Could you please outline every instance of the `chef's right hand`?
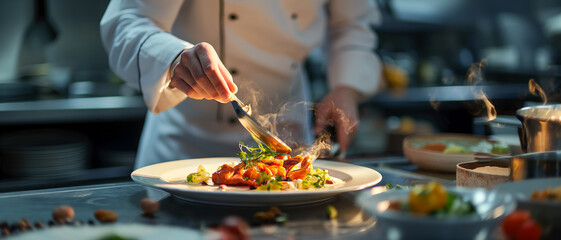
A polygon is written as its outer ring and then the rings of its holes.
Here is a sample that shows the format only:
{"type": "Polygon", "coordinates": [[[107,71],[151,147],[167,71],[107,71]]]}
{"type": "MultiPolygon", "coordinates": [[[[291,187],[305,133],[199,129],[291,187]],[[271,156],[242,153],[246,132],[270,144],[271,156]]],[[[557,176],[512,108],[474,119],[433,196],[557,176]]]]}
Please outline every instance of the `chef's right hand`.
{"type": "Polygon", "coordinates": [[[172,69],[170,87],[174,87],[185,93],[189,97],[195,99],[212,99],[224,103],[229,102],[231,96],[237,92],[237,87],[234,83],[231,75],[219,58],[214,48],[206,42],[203,42],[183,51],[172,64],[171,69],[172,69]]]}

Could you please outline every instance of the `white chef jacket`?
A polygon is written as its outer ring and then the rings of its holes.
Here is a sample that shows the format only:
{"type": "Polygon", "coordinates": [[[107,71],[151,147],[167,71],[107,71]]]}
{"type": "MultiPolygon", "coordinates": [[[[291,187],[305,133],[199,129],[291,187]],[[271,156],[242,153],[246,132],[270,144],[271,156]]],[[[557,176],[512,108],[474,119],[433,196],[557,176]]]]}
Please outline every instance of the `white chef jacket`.
{"type": "Polygon", "coordinates": [[[250,136],[236,120],[234,111],[230,105],[210,100],[193,100],[178,90],[168,86],[170,79],[170,65],[182,50],[201,42],[207,42],[214,46],[224,64],[232,74],[239,89],[237,95],[241,100],[252,104],[255,116],[266,116],[281,112],[285,113],[274,120],[276,133],[289,144],[312,142],[310,106],[308,88],[302,63],[311,50],[321,45],[328,38],[326,45],[328,59],[328,81],[330,87],[347,86],[366,94],[372,94],[376,89],[380,80],[380,61],[373,52],[376,42],[375,34],[371,30],[371,25],[379,23],[381,19],[375,4],[368,0],[168,0],[111,0],[100,24],[103,44],[109,56],[109,62],[111,69],[130,85],[140,90],[149,110],[146,119],[137,155],[136,168],[164,161],[192,158],[219,156],[234,156],[238,151],[238,141],[252,143],[250,136]]]}

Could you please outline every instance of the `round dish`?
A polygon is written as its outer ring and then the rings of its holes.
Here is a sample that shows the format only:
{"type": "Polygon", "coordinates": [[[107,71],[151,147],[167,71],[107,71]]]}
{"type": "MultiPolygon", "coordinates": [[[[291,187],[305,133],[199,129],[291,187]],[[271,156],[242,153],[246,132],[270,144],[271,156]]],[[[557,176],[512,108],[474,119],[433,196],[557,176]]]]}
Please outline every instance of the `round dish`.
{"type": "Polygon", "coordinates": [[[421,148],[427,144],[448,142],[457,143],[464,145],[476,145],[482,141],[486,141],[492,143],[498,142],[483,136],[479,136],[464,134],[433,134],[435,135],[411,136],[404,139],[403,146],[403,151],[405,156],[409,161],[423,169],[446,172],[456,172],[456,165],[463,162],[473,161],[473,155],[470,153],[446,153],[439,151],[425,149],[421,148]]]}
{"type": "Polygon", "coordinates": [[[346,163],[323,160],[316,160],[313,164],[314,168],[328,169],[330,176],[338,179],[334,185],[324,189],[289,191],[265,191],[249,190],[249,187],[229,187],[220,190],[217,186],[207,186],[186,184],[186,176],[190,173],[196,172],[198,166],[202,165],[210,172],[227,163],[240,162],[240,158],[226,157],[221,158],[206,158],[182,160],[160,163],[144,167],[136,170],[131,174],[131,178],[136,182],[147,186],[164,190],[179,198],[200,203],[223,205],[246,206],[283,205],[296,205],[314,203],[327,200],[341,193],[360,190],[374,185],[381,181],[382,175],[373,169],[346,163]]]}
{"type": "Polygon", "coordinates": [[[437,217],[416,215],[411,213],[393,210],[388,209],[390,201],[400,200],[404,202],[407,198],[410,190],[391,190],[377,194],[376,191],[364,191],[357,197],[357,203],[367,211],[376,217],[379,220],[377,226],[382,239],[487,239],[491,235],[497,224],[507,215],[515,209],[515,201],[513,195],[492,191],[487,191],[483,189],[472,189],[457,187],[453,187],[446,190],[461,196],[466,200],[471,201],[476,209],[476,213],[471,214],[464,216],[435,218],[437,217]]]}
{"type": "Polygon", "coordinates": [[[509,177],[510,173],[509,167],[507,163],[495,161],[483,162],[473,161],[471,162],[466,162],[457,164],[456,171],[456,182],[457,186],[464,187],[475,188],[480,187],[488,189],[498,184],[504,183],[509,181],[509,177]],[[492,168],[490,171],[477,170],[483,168],[492,168]],[[501,171],[493,172],[491,170],[503,170],[501,171]]]}
{"type": "Polygon", "coordinates": [[[517,208],[530,211],[535,216],[539,216],[540,222],[543,226],[544,231],[542,239],[558,239],[558,236],[561,236],[561,222],[558,220],[561,219],[561,201],[530,200],[530,196],[535,191],[542,191],[549,187],[556,187],[561,186],[561,178],[540,178],[538,179],[532,179],[505,183],[497,185],[493,189],[499,192],[512,194],[517,200],[518,204],[517,208]]]}

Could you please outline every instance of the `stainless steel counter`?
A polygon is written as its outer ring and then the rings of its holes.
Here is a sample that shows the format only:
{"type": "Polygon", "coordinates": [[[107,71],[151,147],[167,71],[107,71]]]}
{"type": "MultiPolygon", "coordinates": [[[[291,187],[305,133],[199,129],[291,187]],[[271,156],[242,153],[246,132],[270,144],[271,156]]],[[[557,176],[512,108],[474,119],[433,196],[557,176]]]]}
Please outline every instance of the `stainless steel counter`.
{"type": "MultiPolygon", "coordinates": [[[[354,204],[354,197],[361,192],[346,193],[324,202],[316,204],[284,207],[279,207],[288,217],[286,224],[265,228],[258,226],[252,216],[255,212],[267,210],[267,207],[242,207],[220,206],[209,204],[199,204],[184,201],[169,195],[151,191],[147,193],[146,188],[135,182],[123,182],[95,185],[4,193],[0,195],[0,221],[16,222],[23,218],[27,218],[31,222],[40,221],[47,223],[51,218],[51,210],[60,205],[71,205],[76,213],[75,219],[85,222],[95,219],[93,214],[96,209],[112,209],[118,213],[120,223],[133,223],[160,224],[178,226],[194,229],[203,229],[218,223],[226,216],[233,215],[242,217],[253,226],[251,232],[253,239],[286,239],[292,237],[296,239],[368,239],[377,238],[375,219],[354,204]],[[149,195],[153,198],[159,200],[161,207],[155,218],[144,217],[139,205],[140,200],[149,195]],[[326,216],[326,209],[327,205],[332,205],[338,210],[339,214],[336,221],[329,221],[326,216]]],[[[383,180],[375,186],[383,188],[386,183],[407,185],[431,180],[432,178],[399,170],[393,170],[382,167],[374,168],[383,175],[383,180]]],[[[446,185],[454,185],[453,181],[438,179],[446,185]]],[[[367,161],[363,160],[361,165],[368,165],[367,161]]]]}

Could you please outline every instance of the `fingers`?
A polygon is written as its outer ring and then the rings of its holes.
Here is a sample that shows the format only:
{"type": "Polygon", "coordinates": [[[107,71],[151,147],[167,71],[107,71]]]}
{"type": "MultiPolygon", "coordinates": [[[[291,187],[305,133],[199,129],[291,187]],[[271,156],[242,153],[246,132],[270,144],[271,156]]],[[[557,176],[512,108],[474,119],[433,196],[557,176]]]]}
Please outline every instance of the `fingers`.
{"type": "Polygon", "coordinates": [[[333,108],[331,103],[321,102],[316,106],[315,119],[315,123],[314,134],[318,136],[322,134],[322,130],[323,132],[327,127],[331,118],[333,108]]]}
{"type": "Polygon", "coordinates": [[[347,97],[339,97],[334,94],[332,95],[328,95],[321,103],[317,105],[316,109],[315,134],[319,136],[326,129],[328,125],[334,125],[336,134],[336,141],[339,143],[341,152],[346,152],[351,143],[358,128],[359,121],[358,114],[358,110],[356,104],[347,97]]]}
{"type": "MultiPolygon", "coordinates": [[[[340,152],[346,152],[351,143],[358,128],[358,121],[354,121],[349,117],[342,113],[340,113],[336,118],[335,123],[336,121],[335,127],[337,134],[337,141],[340,146],[340,152]]],[[[341,110],[338,111],[342,112],[341,110]]]]}
{"type": "Polygon", "coordinates": [[[170,85],[176,87],[181,91],[185,93],[190,97],[196,99],[213,99],[223,103],[229,101],[231,94],[237,92],[237,87],[233,82],[232,77],[222,63],[213,47],[207,43],[200,43],[192,48],[184,50],[181,54],[179,64],[174,69],[172,80],[170,85]]]}
{"type": "Polygon", "coordinates": [[[202,46],[195,50],[196,56],[200,64],[200,68],[203,75],[195,75],[198,82],[205,85],[205,89],[208,88],[208,92],[213,94],[212,98],[222,102],[227,101],[230,97],[230,93],[224,77],[218,63],[220,63],[218,56],[208,49],[209,47],[205,45],[200,45],[202,46]]]}
{"type": "Polygon", "coordinates": [[[236,84],[234,83],[233,78],[229,72],[224,65],[220,62],[219,66],[221,73],[222,71],[223,76],[226,76],[225,80],[231,93],[237,93],[238,89],[236,84]]]}
{"type": "Polygon", "coordinates": [[[188,68],[176,68],[173,73],[171,79],[170,86],[174,87],[185,93],[185,94],[191,98],[196,99],[203,99],[206,94],[206,92],[205,92],[201,89],[197,87],[193,87],[187,83],[188,81],[192,80],[192,76],[188,68]],[[202,91],[202,93],[199,93],[199,91],[202,91]]]}

